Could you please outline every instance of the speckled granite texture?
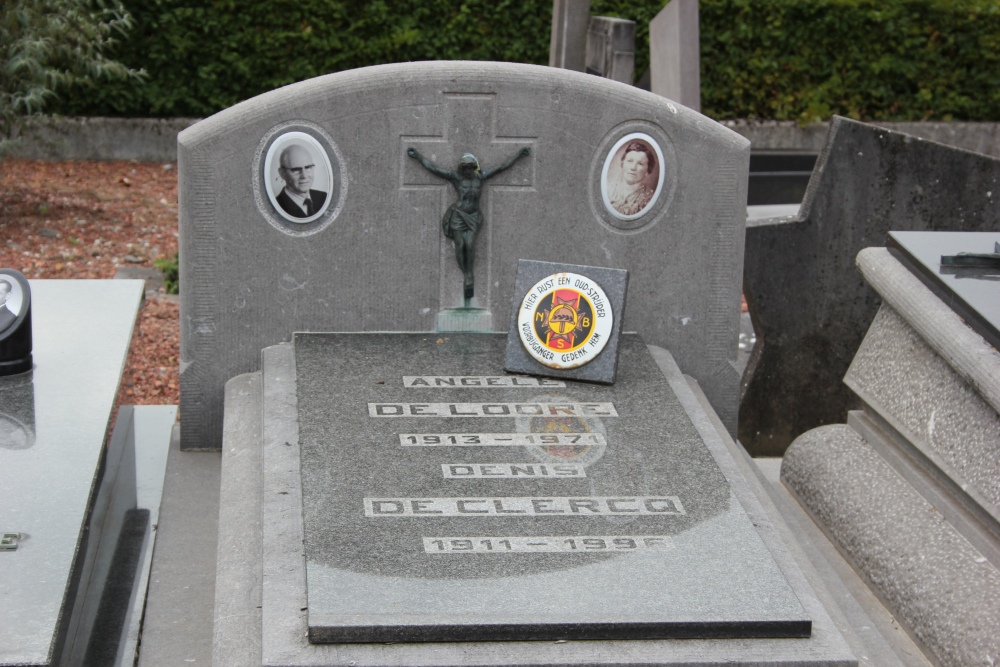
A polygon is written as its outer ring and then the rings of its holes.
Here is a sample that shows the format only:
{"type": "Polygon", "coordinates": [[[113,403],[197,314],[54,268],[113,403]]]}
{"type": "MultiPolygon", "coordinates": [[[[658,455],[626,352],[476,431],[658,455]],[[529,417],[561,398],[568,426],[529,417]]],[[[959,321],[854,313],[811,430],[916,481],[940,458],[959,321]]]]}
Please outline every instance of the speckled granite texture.
{"type": "Polygon", "coordinates": [[[315,643],[417,641],[809,637],[812,624],[639,335],[622,335],[618,379],[612,386],[561,379],[544,386],[407,386],[406,377],[518,379],[501,370],[508,338],[503,334],[315,334],[295,334],[296,384],[310,640],[315,643]],[[404,446],[402,434],[474,434],[475,441],[517,433],[537,439],[574,431],[600,440],[500,446],[404,446]],[[496,474],[508,461],[523,470],[528,465],[578,463],[582,471],[574,477],[447,477],[441,470],[482,466],[496,474]],[[648,535],[671,546],[657,551],[624,550],[611,539],[586,539],[603,534],[634,545],[648,535]],[[609,514],[560,507],[560,497],[582,502],[609,496],[609,514]],[[670,514],[654,513],[648,500],[641,515],[629,497],[675,498],[670,514]],[[518,552],[510,543],[521,540],[542,545],[574,545],[561,551],[518,552]],[[455,552],[440,553],[454,543],[455,552]]]}
{"type": "Polygon", "coordinates": [[[780,478],[891,609],[898,619],[940,664],[959,667],[994,665],[1000,658],[1000,570],[941,517],[940,513],[882,460],[859,435],[846,425],[832,425],[813,429],[795,440],[784,457],[780,478]]]}
{"type": "Polygon", "coordinates": [[[959,376],[890,306],[883,305],[849,369],[845,382],[872,410],[888,422],[990,513],[996,520],[1000,518],[1000,417],[964,379],[959,376]]]}
{"type": "Polygon", "coordinates": [[[290,343],[269,348],[262,355],[261,390],[251,392],[252,376],[240,376],[227,387],[227,427],[220,523],[219,569],[221,585],[216,588],[216,636],[214,665],[239,665],[397,667],[404,665],[435,667],[549,666],[602,665],[649,667],[656,665],[696,665],[703,667],[780,665],[784,667],[857,667],[858,662],[774,530],[774,517],[760,504],[763,492],[750,485],[733,457],[740,455],[733,440],[723,439],[666,350],[654,349],[655,359],[732,488],[814,623],[810,638],[717,640],[664,640],[392,643],[336,645],[308,643],[301,485],[297,483],[299,460],[294,353],[290,343]],[[256,429],[239,415],[262,414],[263,428],[256,429]],[[260,555],[256,567],[242,564],[251,551],[260,555]]]}

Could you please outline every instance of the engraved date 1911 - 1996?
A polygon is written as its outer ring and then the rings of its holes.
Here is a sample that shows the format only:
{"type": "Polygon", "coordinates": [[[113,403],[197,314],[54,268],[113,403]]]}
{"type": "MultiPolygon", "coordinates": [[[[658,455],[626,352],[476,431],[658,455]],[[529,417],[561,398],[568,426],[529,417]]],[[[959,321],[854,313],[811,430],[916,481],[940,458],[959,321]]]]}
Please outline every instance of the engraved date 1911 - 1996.
{"type": "Polygon", "coordinates": [[[489,536],[467,537],[423,537],[424,552],[429,554],[494,553],[556,553],[634,551],[660,551],[673,549],[672,539],[667,536],[635,535],[633,536],[557,536],[505,537],[489,536]]]}

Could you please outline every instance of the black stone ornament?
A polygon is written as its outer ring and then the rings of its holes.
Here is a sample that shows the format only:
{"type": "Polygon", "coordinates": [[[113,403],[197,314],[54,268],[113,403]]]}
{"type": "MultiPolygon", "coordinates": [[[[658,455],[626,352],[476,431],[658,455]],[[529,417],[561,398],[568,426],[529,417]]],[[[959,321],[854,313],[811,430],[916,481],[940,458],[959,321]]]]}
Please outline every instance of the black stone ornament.
{"type": "Polygon", "coordinates": [[[25,276],[14,269],[0,269],[0,377],[22,373],[32,370],[32,346],[30,286],[25,276]]]}

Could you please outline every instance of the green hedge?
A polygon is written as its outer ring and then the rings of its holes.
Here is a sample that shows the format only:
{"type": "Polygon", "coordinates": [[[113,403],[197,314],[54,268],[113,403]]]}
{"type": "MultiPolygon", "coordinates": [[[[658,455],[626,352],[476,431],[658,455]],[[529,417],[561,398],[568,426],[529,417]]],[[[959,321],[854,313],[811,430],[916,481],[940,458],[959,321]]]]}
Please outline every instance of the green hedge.
{"type": "MultiPolygon", "coordinates": [[[[102,84],[65,97],[58,106],[66,114],[128,116],[205,116],[267,90],[318,75],[374,64],[429,59],[474,59],[543,64],[547,62],[552,0],[222,0],[125,0],[136,21],[136,30],[112,55],[128,66],[145,68],[150,76],[144,84],[129,82],[102,84]]],[[[836,114],[868,120],[962,119],[1000,121],[1000,0],[700,0],[703,109],[710,117],[792,119],[806,122],[836,114]]],[[[637,20],[637,76],[648,68],[648,23],[663,6],[663,0],[592,0],[592,13],[637,20]]]]}
{"type": "Polygon", "coordinates": [[[712,117],[790,119],[807,122],[837,114],[864,120],[1000,120],[1000,1],[991,0],[701,0],[703,109],[712,117]]]}

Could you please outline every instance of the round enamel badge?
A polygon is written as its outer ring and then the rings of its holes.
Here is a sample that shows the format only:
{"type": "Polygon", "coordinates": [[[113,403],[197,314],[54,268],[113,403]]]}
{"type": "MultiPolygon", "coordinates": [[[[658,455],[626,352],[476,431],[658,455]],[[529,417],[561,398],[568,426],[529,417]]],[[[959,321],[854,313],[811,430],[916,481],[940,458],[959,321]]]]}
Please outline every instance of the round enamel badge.
{"type": "Polygon", "coordinates": [[[613,315],[610,301],[601,287],[588,277],[574,273],[555,273],[537,282],[526,294],[519,309],[517,326],[519,338],[529,354],[545,366],[556,369],[571,369],[585,365],[597,357],[607,344],[612,333],[613,315]]]}

